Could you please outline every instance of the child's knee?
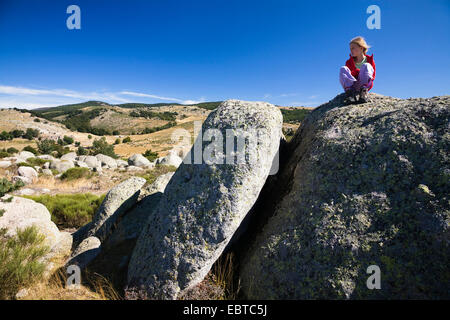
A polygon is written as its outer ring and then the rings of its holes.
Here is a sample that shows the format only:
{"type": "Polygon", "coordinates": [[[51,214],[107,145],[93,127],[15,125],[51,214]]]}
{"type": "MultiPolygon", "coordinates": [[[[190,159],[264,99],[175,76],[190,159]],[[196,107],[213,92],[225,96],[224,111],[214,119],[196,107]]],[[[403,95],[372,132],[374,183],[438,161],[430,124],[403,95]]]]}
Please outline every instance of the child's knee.
{"type": "Polygon", "coordinates": [[[360,70],[366,69],[371,72],[373,72],[373,68],[371,64],[369,63],[365,63],[362,65],[360,70]]]}

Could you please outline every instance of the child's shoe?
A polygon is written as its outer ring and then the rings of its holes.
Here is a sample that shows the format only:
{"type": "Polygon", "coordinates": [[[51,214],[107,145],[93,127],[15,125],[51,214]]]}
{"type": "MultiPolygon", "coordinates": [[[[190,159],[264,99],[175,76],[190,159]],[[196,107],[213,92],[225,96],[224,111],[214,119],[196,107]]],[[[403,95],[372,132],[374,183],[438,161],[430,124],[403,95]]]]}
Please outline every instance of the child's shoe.
{"type": "Polygon", "coordinates": [[[348,104],[352,104],[356,102],[356,91],[352,86],[345,91],[345,100],[348,104]]]}
{"type": "Polygon", "coordinates": [[[368,88],[363,86],[362,88],[361,86],[359,97],[359,103],[364,103],[368,102],[368,88]]]}

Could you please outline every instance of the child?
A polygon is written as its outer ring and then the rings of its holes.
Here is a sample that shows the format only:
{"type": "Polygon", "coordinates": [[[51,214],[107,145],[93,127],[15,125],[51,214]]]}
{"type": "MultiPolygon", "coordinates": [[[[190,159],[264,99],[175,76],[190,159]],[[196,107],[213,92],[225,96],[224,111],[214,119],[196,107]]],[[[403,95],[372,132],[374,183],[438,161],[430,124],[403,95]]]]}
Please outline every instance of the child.
{"type": "Polygon", "coordinates": [[[350,58],[346,61],[346,65],[341,67],[339,76],[341,85],[344,89],[346,94],[345,96],[351,103],[356,102],[356,94],[359,93],[359,102],[364,103],[368,101],[368,92],[373,86],[373,82],[375,78],[375,65],[373,57],[373,53],[371,56],[366,55],[367,50],[370,48],[363,37],[358,36],[352,39],[350,43],[350,52],[351,50],[350,58]]]}

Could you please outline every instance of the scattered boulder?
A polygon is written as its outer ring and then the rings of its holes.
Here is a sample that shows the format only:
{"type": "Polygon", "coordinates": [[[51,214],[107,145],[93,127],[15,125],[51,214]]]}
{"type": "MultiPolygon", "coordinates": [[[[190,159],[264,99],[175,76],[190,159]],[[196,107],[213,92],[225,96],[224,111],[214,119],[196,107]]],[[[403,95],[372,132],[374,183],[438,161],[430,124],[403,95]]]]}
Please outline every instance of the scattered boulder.
{"type": "Polygon", "coordinates": [[[6,168],[12,165],[12,162],[10,161],[0,161],[0,168],[6,168]]]}
{"type": "Polygon", "coordinates": [[[177,155],[174,152],[170,153],[161,159],[158,163],[164,165],[170,165],[174,166],[178,168],[180,164],[181,164],[183,160],[177,155]]]}
{"type": "Polygon", "coordinates": [[[102,154],[98,154],[95,156],[102,166],[105,165],[112,169],[116,169],[117,167],[117,165],[116,160],[111,157],[102,154]]]}
{"type": "Polygon", "coordinates": [[[81,161],[75,161],[75,165],[82,168],[89,168],[89,167],[85,162],[81,161]]]}
{"type": "Polygon", "coordinates": [[[62,156],[61,156],[60,160],[66,160],[75,161],[77,159],[77,155],[76,152],[70,152],[66,154],[65,154],[62,156]]]}
{"type": "MultiPolygon", "coordinates": [[[[21,230],[31,226],[36,226],[40,233],[42,233],[45,237],[45,244],[50,247],[50,251],[45,258],[47,260],[57,257],[62,257],[67,256],[70,252],[72,237],[66,233],[60,232],[55,224],[51,220],[51,215],[45,206],[32,200],[16,196],[13,196],[12,202],[6,202],[0,201],[0,210],[4,210],[3,214],[0,217],[0,228],[6,228],[6,236],[15,236],[17,229],[21,230]]],[[[9,196],[5,196],[1,199],[5,199],[9,196]]]]}
{"type": "Polygon", "coordinates": [[[128,166],[128,162],[120,159],[116,160],[116,163],[118,167],[126,167],[128,166]]]}
{"type": "Polygon", "coordinates": [[[36,157],[43,160],[50,160],[52,161],[56,159],[52,156],[50,155],[40,155],[36,157]]]}
{"type": "Polygon", "coordinates": [[[70,259],[66,262],[66,266],[75,265],[79,266],[83,270],[91,261],[97,257],[101,250],[101,241],[97,237],[91,236],[82,241],[72,254],[70,259]]]}
{"type": "Polygon", "coordinates": [[[151,162],[145,157],[141,154],[134,154],[128,159],[128,163],[130,166],[143,167],[149,167],[151,166],[151,162]]]}
{"type": "Polygon", "coordinates": [[[75,166],[73,161],[69,160],[53,160],[50,165],[50,169],[55,169],[59,172],[62,173],[66,171],[71,168],[74,168],[75,166]]]}
{"type": "Polygon", "coordinates": [[[34,158],[36,157],[32,152],[26,151],[21,151],[17,156],[17,158],[20,158],[25,160],[26,162],[26,159],[30,158],[34,158]]]}
{"type": "MultiPolygon", "coordinates": [[[[225,138],[227,129],[234,130],[239,129],[243,130],[258,129],[259,136],[258,143],[246,149],[245,154],[255,152],[258,156],[257,161],[249,161],[238,163],[219,164],[221,155],[220,151],[211,156],[212,163],[190,164],[182,163],[171,179],[155,210],[148,218],[136,243],[128,268],[128,284],[125,295],[130,299],[145,297],[152,299],[176,299],[179,294],[202,281],[224,249],[241,222],[256,200],[268,175],[274,158],[278,150],[282,131],[282,115],[279,109],[269,103],[228,100],[220,104],[218,108],[209,114],[202,127],[202,137],[207,129],[217,129],[225,138]]],[[[225,141],[216,141],[220,146],[218,150],[225,150],[225,141]]],[[[211,145],[201,146],[204,153],[209,152],[211,145]]]]}
{"type": "Polygon", "coordinates": [[[22,176],[13,176],[12,179],[13,182],[16,182],[20,180],[21,181],[26,185],[33,183],[33,180],[30,178],[22,176]]]}
{"type": "Polygon", "coordinates": [[[87,166],[92,169],[97,167],[101,165],[102,164],[98,162],[100,161],[94,156],[79,156],[78,160],[83,162],[86,163],[87,166]]]}

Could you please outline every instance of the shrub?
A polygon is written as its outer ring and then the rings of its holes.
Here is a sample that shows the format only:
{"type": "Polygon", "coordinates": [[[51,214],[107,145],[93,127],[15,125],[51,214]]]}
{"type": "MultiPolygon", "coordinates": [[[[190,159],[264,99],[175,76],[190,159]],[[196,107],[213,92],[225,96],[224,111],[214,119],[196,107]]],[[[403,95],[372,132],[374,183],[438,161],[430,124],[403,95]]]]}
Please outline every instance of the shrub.
{"type": "Polygon", "coordinates": [[[77,155],[88,155],[88,153],[89,153],[87,149],[82,146],[79,146],[77,150],[77,155]]]}
{"type": "Polygon", "coordinates": [[[27,163],[31,164],[33,167],[36,166],[41,166],[45,164],[46,162],[50,162],[52,161],[48,160],[37,158],[28,158],[27,161],[27,163]]]}
{"type": "Polygon", "coordinates": [[[120,135],[120,132],[117,130],[115,130],[111,133],[114,135],[120,135]]]}
{"type": "Polygon", "coordinates": [[[145,157],[150,161],[154,161],[157,157],[158,159],[158,153],[156,152],[152,152],[151,149],[149,149],[145,151],[145,153],[141,154],[145,157]]]}
{"type": "Polygon", "coordinates": [[[11,155],[9,153],[4,151],[0,151],[0,158],[10,157],[9,156],[11,155]]]}
{"type": "Polygon", "coordinates": [[[0,197],[3,197],[6,193],[11,192],[20,188],[24,186],[24,183],[20,180],[16,181],[14,184],[6,179],[7,178],[2,178],[0,181],[0,197]]]}
{"type": "Polygon", "coordinates": [[[117,138],[114,143],[116,145],[121,143],[121,140],[118,138],[117,138]]]}
{"type": "Polygon", "coordinates": [[[32,167],[34,166],[27,162],[21,162],[16,164],[18,168],[19,167],[32,167]]]}
{"type": "Polygon", "coordinates": [[[10,154],[18,153],[19,151],[19,150],[13,147],[11,147],[7,149],[7,152],[10,154]]]}
{"type": "Polygon", "coordinates": [[[33,140],[33,138],[35,138],[39,136],[39,130],[30,128],[28,128],[23,136],[23,137],[29,140],[33,140]]]}
{"type": "Polygon", "coordinates": [[[38,118],[36,118],[32,121],[36,122],[40,122],[40,119],[38,118]]]}
{"type": "Polygon", "coordinates": [[[16,130],[18,129],[11,131],[10,134],[15,138],[19,138],[24,136],[25,134],[25,132],[21,130],[16,130]]]}
{"type": "Polygon", "coordinates": [[[45,139],[37,143],[37,146],[40,153],[45,154],[50,154],[51,152],[56,150],[58,145],[56,144],[54,140],[49,139],[45,139]]]}
{"type": "Polygon", "coordinates": [[[41,278],[45,270],[46,266],[42,259],[49,251],[49,247],[44,244],[45,239],[44,235],[40,234],[35,226],[33,226],[18,231],[15,236],[8,238],[5,235],[6,228],[0,234],[0,299],[14,299],[16,294],[21,288],[29,286],[41,278]]]}
{"type": "Polygon", "coordinates": [[[3,140],[12,140],[13,138],[13,136],[9,133],[5,131],[2,131],[0,134],[0,141],[3,140]]]}
{"type": "Polygon", "coordinates": [[[25,147],[21,150],[26,151],[27,151],[32,153],[36,155],[37,153],[38,155],[38,151],[34,148],[30,146],[27,146],[25,147]]]}
{"type": "Polygon", "coordinates": [[[75,144],[76,147],[79,147],[80,146],[80,142],[78,141],[76,141],[75,144]]]}
{"type": "Polygon", "coordinates": [[[88,137],[88,139],[92,139],[92,135],[89,134],[88,137]]]}
{"type": "Polygon", "coordinates": [[[91,178],[93,174],[92,173],[88,168],[76,167],[72,168],[71,168],[64,172],[61,176],[61,180],[64,180],[69,181],[84,178],[91,178]]]}
{"type": "Polygon", "coordinates": [[[114,146],[107,143],[105,137],[101,137],[103,138],[94,141],[92,147],[92,155],[103,154],[111,157],[116,159],[119,157],[115,154],[114,150],[114,146]]]}
{"type": "Polygon", "coordinates": [[[51,214],[53,222],[61,228],[80,227],[91,221],[94,214],[98,209],[103,200],[106,195],[98,196],[88,193],[84,194],[65,194],[51,195],[29,196],[23,196],[45,205],[51,214]]]}
{"type": "Polygon", "coordinates": [[[131,138],[129,137],[125,137],[127,138],[124,138],[122,142],[125,143],[131,142],[131,138]]]}
{"type": "Polygon", "coordinates": [[[73,138],[68,136],[65,136],[64,135],[63,140],[66,146],[68,144],[72,144],[74,143],[74,139],[73,138]]]}

